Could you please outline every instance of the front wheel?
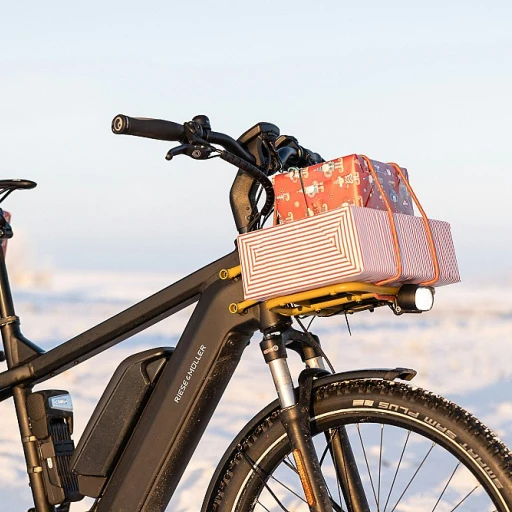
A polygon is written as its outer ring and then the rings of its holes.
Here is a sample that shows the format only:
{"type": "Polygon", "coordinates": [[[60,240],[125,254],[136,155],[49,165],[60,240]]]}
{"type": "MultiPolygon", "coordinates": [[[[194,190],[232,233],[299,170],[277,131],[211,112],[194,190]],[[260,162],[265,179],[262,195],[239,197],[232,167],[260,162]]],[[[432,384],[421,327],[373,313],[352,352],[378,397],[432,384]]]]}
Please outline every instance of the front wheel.
{"type": "MultiPolygon", "coordinates": [[[[381,512],[446,511],[512,512],[512,455],[496,436],[470,414],[454,404],[429,392],[400,383],[376,380],[334,381],[331,375],[327,384],[316,383],[313,396],[311,427],[318,455],[330,493],[333,511],[351,511],[352,507],[344,498],[330,444],[340,427],[345,427],[352,447],[370,511],[381,512]]],[[[253,420],[226,452],[209,489],[203,509],[209,512],[284,511],[305,512],[310,510],[305,499],[286,435],[280,421],[277,407],[269,407],[253,420]]]]}

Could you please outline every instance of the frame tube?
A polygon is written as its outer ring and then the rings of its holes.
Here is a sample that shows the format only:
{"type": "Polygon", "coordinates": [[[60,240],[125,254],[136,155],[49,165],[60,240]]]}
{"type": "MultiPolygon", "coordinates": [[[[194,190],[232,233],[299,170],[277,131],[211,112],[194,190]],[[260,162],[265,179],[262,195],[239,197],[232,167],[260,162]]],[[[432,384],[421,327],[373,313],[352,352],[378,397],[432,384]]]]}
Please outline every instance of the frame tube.
{"type": "Polygon", "coordinates": [[[223,281],[219,279],[205,290],[171,358],[162,372],[146,407],[106,487],[96,510],[102,512],[115,510],[152,511],[164,511],[220,399],[252,335],[259,327],[258,309],[253,309],[244,316],[231,314],[228,309],[233,297],[242,294],[242,281],[223,281]]]}
{"type": "MultiPolygon", "coordinates": [[[[238,253],[235,251],[227,255],[122,312],[47,352],[40,355],[28,363],[0,373],[0,393],[9,396],[4,390],[16,384],[42,382],[92,357],[181,310],[197,301],[209,282],[218,280],[218,272],[223,268],[230,268],[239,264],[238,253]]],[[[13,351],[16,347],[16,340],[3,339],[6,352],[13,351]]],[[[5,302],[7,306],[13,302],[9,292],[5,302]]],[[[11,309],[6,308],[5,312],[0,310],[3,314],[10,313],[11,309]]],[[[3,296],[0,296],[0,306],[4,305],[3,296]]]]}

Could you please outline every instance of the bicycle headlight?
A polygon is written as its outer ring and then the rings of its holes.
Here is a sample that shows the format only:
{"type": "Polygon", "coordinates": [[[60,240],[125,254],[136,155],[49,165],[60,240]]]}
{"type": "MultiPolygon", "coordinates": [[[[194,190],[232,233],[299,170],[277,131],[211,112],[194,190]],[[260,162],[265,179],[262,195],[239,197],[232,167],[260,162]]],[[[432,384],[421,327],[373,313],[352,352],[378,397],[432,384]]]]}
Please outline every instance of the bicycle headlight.
{"type": "Polygon", "coordinates": [[[434,300],[434,290],[432,287],[428,287],[410,284],[406,284],[401,287],[397,296],[397,306],[404,311],[417,312],[428,311],[433,308],[434,300]]]}

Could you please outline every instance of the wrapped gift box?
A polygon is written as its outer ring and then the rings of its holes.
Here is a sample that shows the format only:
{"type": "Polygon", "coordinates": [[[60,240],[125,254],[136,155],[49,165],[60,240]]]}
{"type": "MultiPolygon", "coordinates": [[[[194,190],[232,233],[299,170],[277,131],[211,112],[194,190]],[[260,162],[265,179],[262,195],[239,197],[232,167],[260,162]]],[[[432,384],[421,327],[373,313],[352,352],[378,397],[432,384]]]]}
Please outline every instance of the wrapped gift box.
{"type": "MultiPolygon", "coordinates": [[[[274,176],[274,189],[276,194],[275,215],[275,224],[285,223],[327,212],[346,204],[373,208],[379,210],[386,210],[386,206],[365,160],[359,155],[355,154],[274,176]]],[[[371,160],[371,161],[393,212],[413,215],[412,201],[405,185],[392,165],[371,160]]],[[[407,170],[402,170],[407,178],[407,170]]]]}
{"type": "MultiPolygon", "coordinates": [[[[339,283],[356,281],[374,283],[394,277],[397,272],[397,262],[388,212],[364,207],[346,206],[312,217],[240,235],[238,239],[245,299],[262,300],[339,283]]],[[[434,268],[423,219],[416,216],[394,213],[402,263],[401,277],[389,285],[407,283],[419,284],[434,278],[434,268]]],[[[442,286],[460,281],[458,269],[449,224],[439,220],[429,220],[439,265],[439,278],[433,286],[442,286]]]]}

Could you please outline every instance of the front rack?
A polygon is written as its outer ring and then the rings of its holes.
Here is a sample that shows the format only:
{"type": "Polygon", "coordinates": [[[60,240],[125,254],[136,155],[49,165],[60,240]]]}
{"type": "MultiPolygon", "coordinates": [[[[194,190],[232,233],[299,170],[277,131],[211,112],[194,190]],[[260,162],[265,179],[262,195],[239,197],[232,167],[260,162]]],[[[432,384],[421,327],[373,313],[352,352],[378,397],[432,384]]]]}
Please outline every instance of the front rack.
{"type": "MultiPolygon", "coordinates": [[[[318,288],[311,290],[269,299],[263,302],[268,310],[286,316],[306,316],[310,315],[323,316],[330,316],[344,312],[351,313],[366,310],[372,310],[377,307],[395,304],[400,287],[380,286],[368,283],[354,282],[349,282],[318,288]]],[[[250,308],[262,302],[257,300],[246,300],[236,303],[231,303],[229,307],[230,312],[234,314],[243,314],[250,308]]],[[[231,269],[225,269],[220,272],[220,279],[234,279],[240,276],[242,269],[238,266],[231,269]]]]}
{"type": "Polygon", "coordinates": [[[269,310],[282,315],[291,316],[303,315],[330,316],[343,312],[352,313],[364,310],[372,310],[376,307],[393,304],[399,291],[399,287],[387,287],[357,282],[349,282],[315,289],[268,300],[264,303],[269,310]]]}

